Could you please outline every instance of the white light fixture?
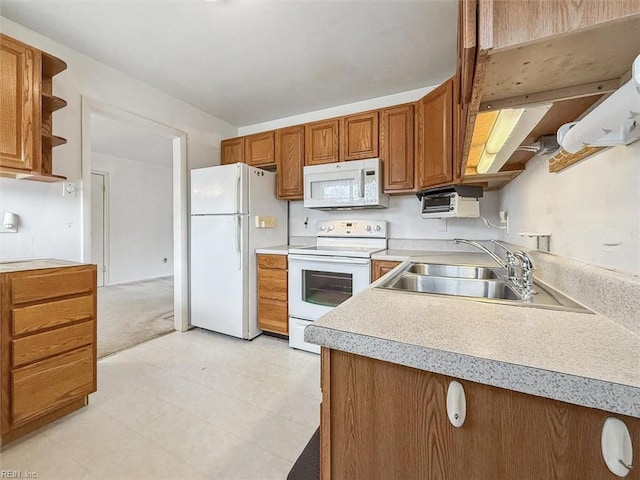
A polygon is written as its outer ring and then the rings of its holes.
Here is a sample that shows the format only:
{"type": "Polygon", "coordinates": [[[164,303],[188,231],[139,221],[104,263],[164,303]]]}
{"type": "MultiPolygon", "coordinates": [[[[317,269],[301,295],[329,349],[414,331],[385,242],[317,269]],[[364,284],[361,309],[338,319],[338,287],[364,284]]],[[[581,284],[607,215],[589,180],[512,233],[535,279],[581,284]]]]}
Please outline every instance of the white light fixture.
{"type": "Polygon", "coordinates": [[[477,167],[477,172],[483,174],[498,173],[511,156],[551,108],[553,104],[544,104],[531,107],[504,110],[500,111],[486,144],[477,167]]]}
{"type": "Polygon", "coordinates": [[[15,213],[9,212],[5,212],[3,217],[2,230],[3,233],[17,233],[18,217],[15,213]]]}
{"type": "Polygon", "coordinates": [[[477,167],[477,172],[481,174],[487,173],[495,160],[496,156],[502,148],[514,129],[524,110],[525,109],[507,109],[500,111],[486,144],[477,167]]]}

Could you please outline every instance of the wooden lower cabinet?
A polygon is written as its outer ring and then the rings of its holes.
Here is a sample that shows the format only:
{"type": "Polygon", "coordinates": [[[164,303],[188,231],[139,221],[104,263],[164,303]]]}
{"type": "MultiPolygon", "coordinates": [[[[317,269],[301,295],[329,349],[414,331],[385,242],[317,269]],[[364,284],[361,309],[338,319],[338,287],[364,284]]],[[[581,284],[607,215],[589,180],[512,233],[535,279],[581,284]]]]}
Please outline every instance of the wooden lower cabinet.
{"type": "Polygon", "coordinates": [[[257,254],[257,261],[258,267],[257,272],[258,278],[257,287],[258,307],[257,305],[258,326],[261,330],[288,336],[288,284],[287,255],[257,254]]]}
{"type": "MultiPolygon", "coordinates": [[[[640,419],[620,415],[462,380],[467,401],[465,422],[461,428],[453,427],[447,418],[446,405],[447,388],[453,378],[344,352],[322,348],[321,475],[322,480],[395,479],[491,480],[549,480],[553,479],[580,480],[612,480],[618,478],[607,469],[601,454],[601,430],[606,417],[614,416],[624,421],[629,429],[637,458],[640,439],[640,419]]],[[[640,469],[633,468],[626,479],[640,479],[640,469]]]]}
{"type": "Polygon", "coordinates": [[[380,278],[390,271],[403,262],[394,261],[378,260],[372,260],[371,267],[371,281],[372,283],[380,278]]]}
{"type": "Polygon", "coordinates": [[[0,410],[0,446],[87,404],[89,394],[97,390],[96,361],[96,265],[78,265],[17,271],[0,274],[1,321],[0,326],[0,356],[2,400],[0,410]]]}

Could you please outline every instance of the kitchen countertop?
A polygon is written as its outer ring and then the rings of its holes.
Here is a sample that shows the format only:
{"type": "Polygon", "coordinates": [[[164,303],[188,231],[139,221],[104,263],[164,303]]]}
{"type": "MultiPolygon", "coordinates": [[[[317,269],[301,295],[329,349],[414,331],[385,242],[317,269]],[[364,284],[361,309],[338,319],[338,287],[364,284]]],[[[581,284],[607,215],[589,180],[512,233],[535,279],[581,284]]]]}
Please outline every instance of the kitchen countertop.
{"type": "MultiPolygon", "coordinates": [[[[305,329],[305,340],[323,346],[463,379],[640,418],[640,338],[622,326],[599,314],[581,313],[505,305],[441,296],[389,291],[376,288],[377,283],[339,306],[305,329]]],[[[427,260],[443,263],[472,263],[492,265],[491,259],[481,253],[406,252],[404,258],[401,251],[390,251],[387,255],[375,254],[378,259],[399,260],[409,257],[414,261],[427,260]]]]}
{"type": "Polygon", "coordinates": [[[278,246],[270,247],[257,248],[255,251],[256,254],[261,254],[284,255],[288,254],[289,245],[282,245],[278,246]]]}
{"type": "Polygon", "coordinates": [[[22,259],[20,260],[10,260],[0,261],[0,273],[9,273],[21,271],[41,269],[86,265],[84,263],[55,259],[22,259]]]}

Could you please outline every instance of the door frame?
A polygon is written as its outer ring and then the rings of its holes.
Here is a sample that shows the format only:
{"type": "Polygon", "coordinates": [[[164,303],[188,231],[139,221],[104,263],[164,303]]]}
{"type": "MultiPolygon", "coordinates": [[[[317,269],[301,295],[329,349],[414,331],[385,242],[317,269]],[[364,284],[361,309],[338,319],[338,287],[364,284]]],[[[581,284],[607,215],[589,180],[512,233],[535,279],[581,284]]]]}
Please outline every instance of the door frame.
{"type": "Polygon", "coordinates": [[[92,112],[112,119],[142,126],[157,134],[172,138],[173,142],[173,211],[174,289],[174,330],[185,331],[189,329],[188,253],[188,202],[187,181],[188,177],[187,158],[187,134],[174,128],[82,95],[81,100],[82,117],[81,122],[82,156],[82,220],[83,224],[82,241],[82,257],[84,262],[91,262],[91,238],[90,234],[91,222],[91,150],[90,137],[92,112]]]}
{"type": "MultiPolygon", "coordinates": [[[[109,233],[110,225],[109,194],[110,190],[109,179],[109,172],[93,169],[89,173],[103,176],[104,187],[103,198],[103,266],[105,267],[105,271],[103,271],[103,280],[104,286],[108,286],[111,283],[109,278],[110,274],[109,239],[110,241],[109,233]]],[[[91,181],[91,191],[93,188],[93,184],[91,181]]]]}

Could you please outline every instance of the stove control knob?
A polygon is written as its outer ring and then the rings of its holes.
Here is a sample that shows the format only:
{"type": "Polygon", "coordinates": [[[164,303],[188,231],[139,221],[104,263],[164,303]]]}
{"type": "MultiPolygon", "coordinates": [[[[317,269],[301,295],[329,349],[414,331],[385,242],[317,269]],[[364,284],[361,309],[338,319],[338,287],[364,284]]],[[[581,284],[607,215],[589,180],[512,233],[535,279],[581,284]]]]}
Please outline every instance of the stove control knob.
{"type": "Polygon", "coordinates": [[[321,231],[325,231],[327,227],[325,225],[321,225],[320,228],[321,231]]]}
{"type": "Polygon", "coordinates": [[[378,232],[381,230],[381,226],[380,225],[376,225],[375,227],[375,231],[378,232]]]}
{"type": "Polygon", "coordinates": [[[330,231],[334,230],[334,226],[333,225],[329,225],[328,227],[328,231],[330,231]]]}
{"type": "Polygon", "coordinates": [[[367,225],[365,229],[367,232],[371,232],[372,228],[371,225],[367,225]]]}

